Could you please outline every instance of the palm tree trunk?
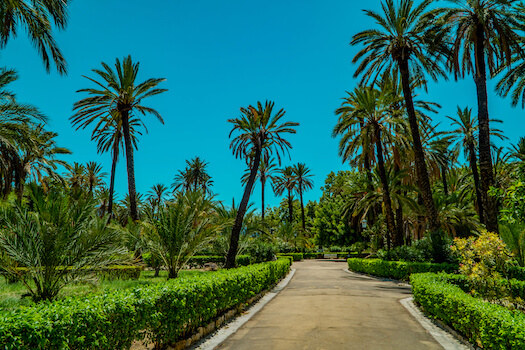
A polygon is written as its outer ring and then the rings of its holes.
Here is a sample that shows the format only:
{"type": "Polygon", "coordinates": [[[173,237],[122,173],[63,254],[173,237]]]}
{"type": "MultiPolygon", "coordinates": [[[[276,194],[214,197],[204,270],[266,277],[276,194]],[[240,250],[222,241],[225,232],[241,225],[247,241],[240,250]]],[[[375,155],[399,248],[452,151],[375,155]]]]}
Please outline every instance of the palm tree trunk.
{"type": "Polygon", "coordinates": [[[262,211],[261,209],[262,217],[262,221],[264,224],[265,214],[265,181],[261,180],[261,191],[262,211]]]}
{"type": "Polygon", "coordinates": [[[445,197],[448,196],[448,185],[446,177],[446,169],[445,167],[441,167],[441,175],[444,191],[445,197]]]}
{"type": "Polygon", "coordinates": [[[302,227],[303,231],[305,231],[305,217],[303,199],[303,192],[301,188],[302,188],[302,184],[299,184],[299,192],[301,209],[302,227]]]}
{"type": "Polygon", "coordinates": [[[120,141],[120,137],[117,137],[117,141],[116,139],[114,146],[113,144],[112,157],[112,163],[110,179],[109,196],[108,209],[108,213],[111,219],[113,212],[112,214],[113,205],[114,186],[115,180],[116,166],[118,159],[118,149],[120,141]]]}
{"type": "Polygon", "coordinates": [[[480,221],[483,225],[485,223],[485,219],[482,200],[482,196],[481,194],[479,176],[476,156],[474,146],[473,144],[469,144],[469,161],[471,170],[473,175],[474,183],[476,198],[477,210],[480,221]]]}
{"type": "MultiPolygon", "coordinates": [[[[377,156],[377,164],[383,192],[383,201],[385,208],[387,219],[387,249],[390,250],[392,243],[392,235],[395,231],[394,226],[394,215],[393,213],[389,187],[385,168],[384,163],[383,152],[381,140],[380,130],[377,124],[374,128],[375,137],[375,141],[377,156]]],[[[397,236],[394,243],[398,244],[398,239],[397,236]]]]}
{"type": "Polygon", "coordinates": [[[293,221],[293,203],[291,191],[292,190],[288,189],[288,204],[289,218],[289,222],[292,223],[293,221]]]}
{"type": "Polygon", "coordinates": [[[123,133],[125,144],[126,156],[128,179],[128,187],[130,203],[130,215],[133,221],[138,221],[138,215],[136,197],[135,179],[134,172],[134,167],[133,150],[130,133],[129,120],[129,116],[128,111],[123,111],[121,115],[122,121],[123,133]]]}
{"type": "Polygon", "coordinates": [[[478,24],[477,33],[477,39],[475,47],[475,53],[476,73],[474,77],[477,92],[478,106],[479,147],[479,157],[481,188],[481,196],[485,218],[484,222],[488,231],[498,233],[498,226],[497,207],[493,198],[487,194],[489,189],[494,183],[491,154],[490,135],[487,88],[486,83],[486,73],[484,43],[484,30],[482,26],[478,24]]]}
{"type": "Polygon", "coordinates": [[[243,196],[236,215],[235,221],[233,226],[230,241],[230,245],[226,259],[225,268],[231,268],[235,267],[236,257],[238,246],[238,244],[244,216],[246,212],[249,199],[255,180],[260,163],[261,155],[262,151],[259,146],[256,150],[254,160],[252,164],[252,168],[245,188],[243,196]]]}
{"type": "Polygon", "coordinates": [[[429,228],[431,232],[436,232],[440,230],[438,215],[433,199],[427,167],[425,162],[425,158],[420,137],[419,128],[414,106],[410,84],[410,76],[408,64],[408,58],[399,60],[399,65],[401,76],[403,90],[407,111],[408,119],[410,126],[412,136],[418,187],[421,193],[426,210],[429,223],[429,228]]]}

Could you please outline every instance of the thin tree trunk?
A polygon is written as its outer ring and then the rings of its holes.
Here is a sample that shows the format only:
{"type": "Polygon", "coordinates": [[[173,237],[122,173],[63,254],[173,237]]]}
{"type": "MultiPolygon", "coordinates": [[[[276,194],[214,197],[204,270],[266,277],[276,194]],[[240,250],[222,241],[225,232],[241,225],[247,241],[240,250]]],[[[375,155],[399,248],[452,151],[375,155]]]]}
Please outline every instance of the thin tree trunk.
{"type": "Polygon", "coordinates": [[[138,221],[138,215],[136,197],[135,179],[134,172],[134,167],[133,150],[130,133],[129,120],[129,116],[128,111],[122,111],[121,115],[122,121],[123,133],[125,144],[126,156],[128,179],[128,187],[130,203],[130,215],[133,221],[138,221]]]}
{"type": "Polygon", "coordinates": [[[292,190],[288,189],[288,202],[289,218],[289,222],[292,223],[293,221],[293,203],[291,191],[292,190]]]}
{"type": "Polygon", "coordinates": [[[264,224],[265,214],[265,181],[261,180],[261,191],[262,209],[262,221],[264,224]]]}
{"type": "Polygon", "coordinates": [[[255,180],[259,166],[261,157],[261,150],[259,146],[256,150],[254,159],[250,173],[244,192],[241,202],[238,209],[234,224],[232,230],[230,241],[230,245],[225,264],[225,268],[231,268],[235,267],[236,257],[238,246],[238,244],[244,216],[245,215],[249,199],[255,180]]]}
{"type": "Polygon", "coordinates": [[[473,175],[474,183],[476,198],[477,210],[480,221],[483,225],[485,222],[485,217],[483,208],[482,197],[480,187],[480,183],[478,170],[477,161],[475,153],[474,145],[470,143],[469,147],[469,161],[471,170],[473,175]]]}
{"type": "Polygon", "coordinates": [[[418,187],[421,193],[426,210],[429,223],[429,228],[431,232],[436,232],[440,230],[440,226],[437,211],[434,204],[427,167],[425,162],[425,158],[420,136],[417,118],[414,107],[411,88],[410,85],[410,76],[407,58],[399,60],[399,65],[402,81],[403,92],[405,100],[408,118],[412,136],[418,187]]]}
{"type": "Polygon", "coordinates": [[[303,192],[301,188],[302,186],[302,184],[299,184],[299,189],[300,201],[301,209],[302,227],[304,232],[305,230],[305,215],[304,211],[303,196],[303,192]]]}
{"type": "Polygon", "coordinates": [[[116,166],[118,159],[118,149],[120,141],[120,137],[116,137],[118,138],[113,146],[112,155],[112,163],[110,179],[109,196],[108,209],[108,213],[110,217],[110,219],[113,215],[113,211],[112,213],[113,207],[114,186],[115,180],[116,166]]]}
{"type": "Polygon", "coordinates": [[[378,126],[374,126],[375,140],[377,155],[377,164],[382,185],[383,195],[383,201],[385,208],[387,219],[387,249],[390,250],[392,243],[392,235],[395,231],[394,226],[394,215],[393,213],[389,187],[384,163],[383,153],[380,135],[380,131],[378,126]]]}
{"type": "Polygon", "coordinates": [[[476,31],[477,39],[475,49],[476,74],[474,76],[474,80],[476,85],[478,104],[479,149],[479,156],[481,191],[481,196],[485,218],[485,224],[488,231],[499,233],[497,211],[497,206],[493,198],[487,193],[489,189],[494,183],[493,171],[491,154],[490,135],[487,88],[486,83],[486,72],[484,46],[484,28],[479,24],[476,31]]]}
{"type": "MultiPolygon", "coordinates": [[[[395,228],[396,236],[394,244],[395,246],[399,246],[405,244],[409,244],[405,240],[404,228],[403,225],[404,221],[402,204],[398,200],[398,206],[395,212],[395,228]]],[[[400,167],[398,162],[394,161],[394,170],[396,174],[400,171],[400,167]]],[[[398,196],[401,196],[401,191],[397,191],[398,196]]],[[[394,151],[397,153],[397,150],[394,151]]]]}

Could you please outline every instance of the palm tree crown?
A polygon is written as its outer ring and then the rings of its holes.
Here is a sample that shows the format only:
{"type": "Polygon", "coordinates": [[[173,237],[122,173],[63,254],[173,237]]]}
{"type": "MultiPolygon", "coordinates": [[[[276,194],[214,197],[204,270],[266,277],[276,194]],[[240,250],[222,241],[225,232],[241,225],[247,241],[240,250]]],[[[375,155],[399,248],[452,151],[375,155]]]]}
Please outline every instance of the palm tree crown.
{"type": "Polygon", "coordinates": [[[122,125],[126,155],[128,178],[128,187],[130,199],[130,215],[134,221],[138,219],[136,197],[133,152],[130,119],[134,117],[133,111],[143,115],[152,114],[162,123],[164,122],[159,112],[152,108],[141,105],[144,99],[167,91],[167,89],[156,88],[159,84],[167,79],[161,78],[150,78],[136,86],[135,82],[139,69],[139,63],[133,63],[131,56],[126,56],[122,62],[116,58],[115,71],[106,63],[102,62],[103,70],[96,69],[92,70],[101,78],[101,82],[89,77],[85,77],[97,85],[98,89],[92,88],[82,89],[77,92],[85,92],[91,95],[75,103],[73,109],[77,111],[71,118],[72,124],[83,128],[96,121],[98,122],[96,130],[103,125],[122,125]]]}

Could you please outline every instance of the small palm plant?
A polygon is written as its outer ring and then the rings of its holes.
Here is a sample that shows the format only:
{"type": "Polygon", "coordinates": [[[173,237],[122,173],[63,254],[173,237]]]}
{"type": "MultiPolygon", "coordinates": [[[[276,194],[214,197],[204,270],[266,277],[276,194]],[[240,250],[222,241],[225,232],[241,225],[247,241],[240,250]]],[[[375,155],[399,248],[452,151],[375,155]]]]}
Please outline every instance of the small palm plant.
{"type": "Polygon", "coordinates": [[[184,266],[196,252],[210,242],[222,228],[223,224],[219,223],[219,218],[215,209],[216,204],[211,197],[207,196],[201,191],[188,191],[178,193],[174,201],[163,206],[159,209],[158,218],[144,225],[144,237],[146,245],[152,253],[161,258],[168,271],[168,279],[176,278],[184,266]]]}
{"type": "Polygon", "coordinates": [[[33,183],[28,186],[33,211],[18,205],[3,209],[0,214],[0,262],[6,273],[20,280],[27,289],[34,301],[51,300],[56,298],[62,288],[70,283],[92,278],[97,270],[110,265],[131,263],[126,250],[120,244],[120,236],[118,232],[106,226],[107,218],[100,218],[96,213],[94,200],[90,197],[74,200],[58,191],[49,191],[46,196],[42,188],[33,183]]]}

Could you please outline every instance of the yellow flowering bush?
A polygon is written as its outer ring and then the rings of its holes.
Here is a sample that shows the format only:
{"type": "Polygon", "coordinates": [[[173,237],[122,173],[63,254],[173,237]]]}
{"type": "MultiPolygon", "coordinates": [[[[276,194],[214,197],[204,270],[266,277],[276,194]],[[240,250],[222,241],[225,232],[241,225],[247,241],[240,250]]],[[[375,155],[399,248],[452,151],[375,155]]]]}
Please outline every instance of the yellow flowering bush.
{"type": "Polygon", "coordinates": [[[473,294],[479,293],[482,296],[489,299],[496,299],[502,297],[505,293],[503,285],[497,282],[502,278],[501,272],[503,272],[506,264],[511,261],[512,255],[506,245],[497,234],[487,231],[483,231],[478,237],[462,238],[456,238],[451,248],[453,252],[457,254],[460,261],[460,266],[459,271],[468,277],[473,294]]]}

